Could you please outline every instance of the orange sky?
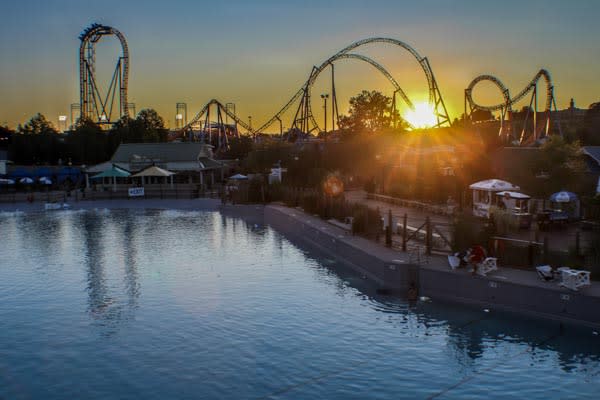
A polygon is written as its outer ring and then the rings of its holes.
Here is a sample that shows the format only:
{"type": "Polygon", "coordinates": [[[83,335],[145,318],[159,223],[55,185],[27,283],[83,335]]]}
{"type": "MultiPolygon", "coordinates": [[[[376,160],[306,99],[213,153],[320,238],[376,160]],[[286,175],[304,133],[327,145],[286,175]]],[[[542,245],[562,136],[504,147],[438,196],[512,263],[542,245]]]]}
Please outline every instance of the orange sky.
{"type": "MultiPolygon", "coordinates": [[[[126,35],[131,54],[130,99],[138,110],[149,107],[156,108],[170,126],[174,125],[175,102],[187,102],[189,118],[212,98],[236,103],[238,115],[245,120],[251,115],[255,127],[268,119],[293,95],[307,78],[311,68],[350,43],[367,37],[382,36],[403,40],[429,59],[452,118],[462,114],[464,89],[475,76],[488,72],[501,79],[513,93],[520,91],[540,68],[546,68],[552,73],[559,107],[566,107],[571,96],[582,109],[600,98],[600,85],[596,79],[600,53],[596,40],[600,33],[594,17],[600,14],[600,2],[582,0],[568,3],[557,1],[505,1],[500,9],[497,3],[482,4],[478,1],[445,1],[425,0],[410,6],[391,1],[332,1],[280,2],[267,0],[254,2],[231,1],[221,4],[181,1],[168,2],[149,1],[117,6],[118,2],[59,1],[51,3],[30,0],[5,6],[5,22],[0,28],[0,123],[13,127],[40,111],[56,123],[59,114],[69,114],[69,104],[79,102],[78,35],[92,20],[114,26],[126,35]]],[[[427,87],[418,63],[405,52],[390,46],[374,45],[357,52],[372,57],[388,69],[414,102],[426,99],[427,87]]],[[[335,66],[340,112],[345,112],[349,98],[363,89],[375,89],[391,95],[393,90],[390,84],[370,66],[356,61],[341,61],[335,66]]],[[[116,43],[111,39],[98,45],[99,75],[107,76],[118,53],[116,43]]],[[[489,85],[483,84],[474,95],[483,102],[500,102],[501,96],[489,85]]],[[[315,84],[314,95],[330,91],[328,73],[315,84]]],[[[313,110],[319,123],[323,121],[320,99],[314,101],[313,110]]],[[[282,122],[288,128],[291,123],[291,115],[282,122]]]]}

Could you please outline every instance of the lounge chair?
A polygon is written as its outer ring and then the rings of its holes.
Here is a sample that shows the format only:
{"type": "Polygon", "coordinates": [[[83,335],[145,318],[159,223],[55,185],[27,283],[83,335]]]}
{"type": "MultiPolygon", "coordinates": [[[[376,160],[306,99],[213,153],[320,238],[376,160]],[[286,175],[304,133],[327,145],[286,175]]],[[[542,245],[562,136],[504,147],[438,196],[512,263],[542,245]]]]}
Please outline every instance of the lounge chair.
{"type": "Polygon", "coordinates": [[[570,268],[562,268],[561,273],[562,280],[560,285],[570,289],[576,291],[581,287],[590,285],[590,273],[589,271],[569,269],[570,268]]]}
{"type": "Polygon", "coordinates": [[[540,278],[545,281],[550,281],[555,279],[555,276],[552,267],[549,265],[544,265],[536,267],[536,269],[537,273],[540,278]]]}
{"type": "Polygon", "coordinates": [[[498,270],[497,265],[497,258],[491,257],[486,257],[482,262],[477,265],[477,271],[476,271],[478,275],[485,276],[490,272],[498,270]]]}

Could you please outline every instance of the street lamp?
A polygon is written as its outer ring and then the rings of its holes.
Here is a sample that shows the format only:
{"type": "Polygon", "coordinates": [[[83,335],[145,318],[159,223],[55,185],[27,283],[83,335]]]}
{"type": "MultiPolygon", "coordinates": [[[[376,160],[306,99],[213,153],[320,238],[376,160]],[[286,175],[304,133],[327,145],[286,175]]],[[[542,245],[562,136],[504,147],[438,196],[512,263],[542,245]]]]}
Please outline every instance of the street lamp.
{"type": "Polygon", "coordinates": [[[329,94],[321,94],[321,98],[323,99],[324,103],[324,132],[327,133],[327,99],[329,98],[329,94]]]}
{"type": "Polygon", "coordinates": [[[284,137],[283,136],[283,127],[281,118],[278,116],[274,117],[279,121],[280,129],[280,138],[284,137]]]}

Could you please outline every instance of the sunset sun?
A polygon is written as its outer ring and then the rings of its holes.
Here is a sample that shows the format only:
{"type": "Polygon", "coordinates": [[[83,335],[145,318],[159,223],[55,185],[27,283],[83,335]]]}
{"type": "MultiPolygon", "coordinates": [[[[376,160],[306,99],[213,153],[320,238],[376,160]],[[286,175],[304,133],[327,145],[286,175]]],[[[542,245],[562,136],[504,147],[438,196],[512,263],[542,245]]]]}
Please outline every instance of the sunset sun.
{"type": "Polygon", "coordinates": [[[433,109],[429,103],[425,102],[421,102],[414,105],[414,110],[408,110],[404,116],[405,120],[409,122],[414,128],[426,128],[435,126],[437,122],[437,119],[433,109]]]}

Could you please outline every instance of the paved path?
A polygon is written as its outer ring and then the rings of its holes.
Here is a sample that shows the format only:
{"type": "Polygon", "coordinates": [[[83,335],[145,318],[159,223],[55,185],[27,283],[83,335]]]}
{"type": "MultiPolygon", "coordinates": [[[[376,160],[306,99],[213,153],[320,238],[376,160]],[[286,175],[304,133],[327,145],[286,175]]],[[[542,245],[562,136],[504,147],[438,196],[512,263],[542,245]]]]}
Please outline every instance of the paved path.
{"type": "MultiPolygon", "coordinates": [[[[438,229],[445,233],[450,234],[451,217],[443,216],[409,207],[405,207],[392,204],[382,201],[367,199],[367,193],[363,190],[345,191],[345,198],[352,203],[359,203],[367,205],[371,208],[379,208],[381,212],[382,216],[387,216],[387,213],[391,208],[393,217],[401,221],[406,212],[409,226],[418,227],[424,223],[425,219],[429,216],[433,224],[437,224],[438,229]]],[[[578,231],[580,235],[580,246],[583,251],[592,238],[593,233],[588,231],[581,231],[577,223],[573,223],[563,228],[557,228],[547,231],[536,232],[534,224],[530,230],[521,230],[505,235],[510,238],[528,241],[536,241],[543,242],[546,237],[551,250],[566,252],[574,248],[577,234],[578,231]]]]}

